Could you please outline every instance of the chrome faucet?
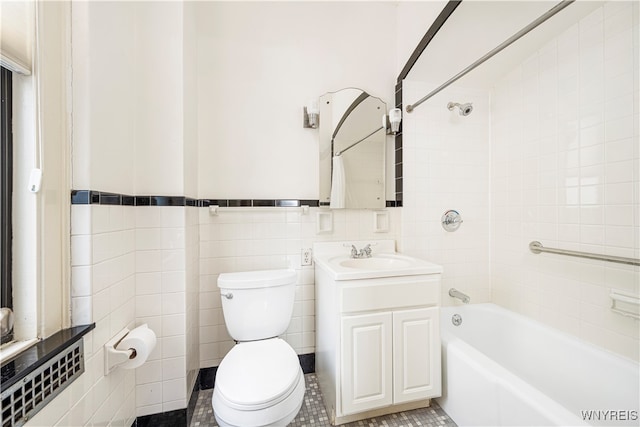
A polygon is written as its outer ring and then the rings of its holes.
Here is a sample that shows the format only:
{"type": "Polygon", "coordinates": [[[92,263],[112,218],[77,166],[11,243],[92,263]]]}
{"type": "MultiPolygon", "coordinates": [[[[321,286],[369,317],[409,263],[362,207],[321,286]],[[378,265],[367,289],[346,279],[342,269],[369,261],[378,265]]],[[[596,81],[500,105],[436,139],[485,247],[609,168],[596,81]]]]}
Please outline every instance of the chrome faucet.
{"type": "Polygon", "coordinates": [[[454,288],[450,288],[448,293],[451,297],[459,299],[465,304],[471,303],[470,302],[470,297],[467,295],[459,291],[454,288]]]}
{"type": "Polygon", "coordinates": [[[372,254],[371,244],[367,244],[366,246],[358,251],[358,249],[354,246],[356,245],[351,245],[351,248],[350,257],[355,259],[362,258],[369,258],[373,255],[372,254]]]}
{"type": "Polygon", "coordinates": [[[360,250],[360,257],[364,257],[368,258],[372,256],[372,253],[371,244],[367,244],[364,248],[360,250]]]}
{"type": "Polygon", "coordinates": [[[351,250],[350,257],[353,258],[357,258],[358,256],[358,252],[356,247],[354,246],[356,245],[351,245],[351,250]]]}

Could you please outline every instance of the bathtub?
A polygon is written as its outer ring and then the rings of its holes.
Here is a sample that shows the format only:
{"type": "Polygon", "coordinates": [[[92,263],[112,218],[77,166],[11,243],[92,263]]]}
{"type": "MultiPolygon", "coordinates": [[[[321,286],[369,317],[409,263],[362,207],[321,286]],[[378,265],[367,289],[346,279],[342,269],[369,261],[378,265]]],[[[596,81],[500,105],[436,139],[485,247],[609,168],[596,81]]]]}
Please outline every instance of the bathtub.
{"type": "Polygon", "coordinates": [[[442,307],[441,312],[443,395],[436,401],[459,426],[638,426],[640,377],[638,364],[583,342],[578,339],[493,304],[474,304],[460,307],[442,307]],[[462,319],[460,326],[453,325],[451,317],[458,313],[462,319]]]}

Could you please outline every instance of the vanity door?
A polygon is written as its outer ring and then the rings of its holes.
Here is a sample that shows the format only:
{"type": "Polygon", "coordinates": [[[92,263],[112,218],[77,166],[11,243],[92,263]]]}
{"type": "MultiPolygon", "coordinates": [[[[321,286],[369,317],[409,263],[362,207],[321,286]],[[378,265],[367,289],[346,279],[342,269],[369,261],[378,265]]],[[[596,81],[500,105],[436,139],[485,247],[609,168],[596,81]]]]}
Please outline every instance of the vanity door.
{"type": "Polygon", "coordinates": [[[439,324],[439,307],[434,307],[397,311],[393,311],[393,337],[394,403],[401,403],[441,396],[441,381],[440,370],[441,362],[439,324]]]}
{"type": "Polygon", "coordinates": [[[391,405],[393,401],[392,372],[392,312],[379,313],[349,316],[342,317],[341,346],[342,411],[345,415],[391,405]]]}

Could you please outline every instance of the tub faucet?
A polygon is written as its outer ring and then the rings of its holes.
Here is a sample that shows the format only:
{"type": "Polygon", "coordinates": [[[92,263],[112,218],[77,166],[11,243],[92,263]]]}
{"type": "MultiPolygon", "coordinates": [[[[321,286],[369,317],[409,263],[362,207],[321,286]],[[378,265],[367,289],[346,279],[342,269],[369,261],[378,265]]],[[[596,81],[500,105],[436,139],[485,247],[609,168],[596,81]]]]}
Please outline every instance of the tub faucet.
{"type": "Polygon", "coordinates": [[[464,303],[466,304],[470,303],[470,297],[467,295],[459,291],[454,288],[450,288],[452,289],[449,289],[449,296],[459,299],[464,303]]]}

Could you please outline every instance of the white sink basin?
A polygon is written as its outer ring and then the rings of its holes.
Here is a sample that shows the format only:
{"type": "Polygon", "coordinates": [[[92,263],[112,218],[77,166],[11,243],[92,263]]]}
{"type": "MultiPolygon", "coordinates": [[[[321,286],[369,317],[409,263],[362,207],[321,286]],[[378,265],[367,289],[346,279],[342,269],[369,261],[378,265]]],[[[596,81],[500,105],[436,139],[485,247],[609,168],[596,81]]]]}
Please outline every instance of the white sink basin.
{"type": "Polygon", "coordinates": [[[437,274],[442,272],[442,267],[438,265],[416,258],[392,252],[388,253],[375,253],[369,258],[352,258],[347,254],[342,255],[328,254],[315,257],[317,266],[327,271],[334,280],[344,280],[363,279],[383,277],[405,276],[429,274],[437,274]]]}
{"type": "Polygon", "coordinates": [[[344,257],[337,257],[337,261],[332,259],[333,262],[338,262],[340,266],[348,268],[375,270],[385,270],[411,267],[414,263],[411,258],[393,254],[382,254],[367,258],[352,258],[344,259],[344,257]]]}

